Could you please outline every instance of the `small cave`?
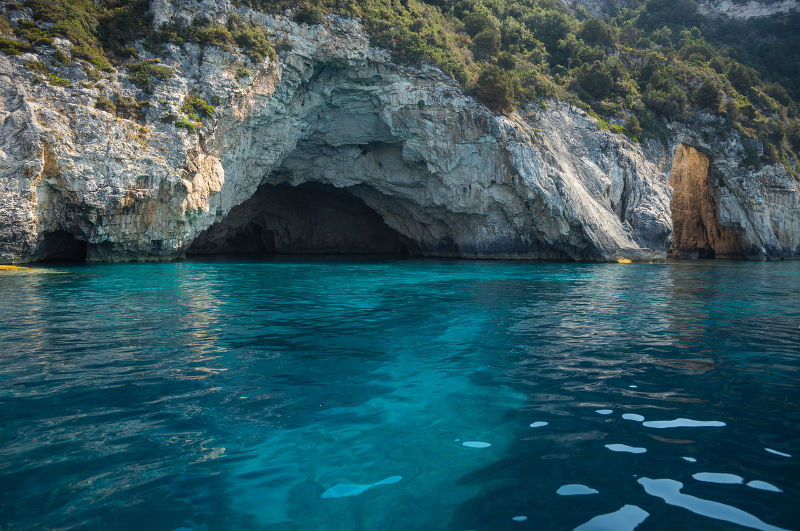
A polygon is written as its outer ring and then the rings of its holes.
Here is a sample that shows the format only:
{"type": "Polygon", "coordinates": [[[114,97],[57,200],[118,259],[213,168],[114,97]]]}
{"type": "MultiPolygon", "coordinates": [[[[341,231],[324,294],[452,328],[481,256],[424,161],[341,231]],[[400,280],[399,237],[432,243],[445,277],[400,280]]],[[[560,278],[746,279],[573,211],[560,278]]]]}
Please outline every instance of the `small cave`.
{"type": "Polygon", "coordinates": [[[37,247],[37,262],[44,263],[82,263],[86,262],[87,252],[87,241],[78,240],[73,234],[60,230],[44,233],[37,247]]]}
{"type": "Polygon", "coordinates": [[[685,144],[679,144],[673,160],[670,178],[673,194],[670,206],[673,224],[673,242],[668,256],[675,258],[706,259],[721,258],[740,258],[744,256],[741,239],[731,228],[721,225],[717,214],[718,210],[709,173],[710,159],[707,155],[685,144]]]}
{"type": "Polygon", "coordinates": [[[414,243],[387,226],[381,216],[348,190],[317,182],[308,182],[296,186],[263,184],[250,199],[232,209],[227,216],[204,231],[194,240],[187,251],[187,256],[218,255],[248,257],[264,257],[276,255],[369,255],[408,256],[418,254],[414,243]]]}

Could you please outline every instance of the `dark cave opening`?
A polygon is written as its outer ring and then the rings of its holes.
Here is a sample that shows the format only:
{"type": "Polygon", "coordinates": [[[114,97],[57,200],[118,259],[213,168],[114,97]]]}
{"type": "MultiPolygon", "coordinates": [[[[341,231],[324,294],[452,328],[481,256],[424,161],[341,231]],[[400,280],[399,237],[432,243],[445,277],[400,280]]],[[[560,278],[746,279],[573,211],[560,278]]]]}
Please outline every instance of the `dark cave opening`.
{"type": "Polygon", "coordinates": [[[381,216],[348,190],[317,182],[307,182],[294,187],[287,184],[262,185],[250,199],[232,209],[227,216],[204,231],[193,241],[187,252],[188,256],[214,255],[256,257],[279,255],[366,255],[409,256],[418,254],[413,243],[386,225],[381,216]]]}
{"type": "Polygon", "coordinates": [[[79,240],[71,233],[64,231],[52,231],[44,234],[38,246],[38,257],[37,262],[46,263],[82,263],[86,262],[87,252],[87,242],[79,240]]]}

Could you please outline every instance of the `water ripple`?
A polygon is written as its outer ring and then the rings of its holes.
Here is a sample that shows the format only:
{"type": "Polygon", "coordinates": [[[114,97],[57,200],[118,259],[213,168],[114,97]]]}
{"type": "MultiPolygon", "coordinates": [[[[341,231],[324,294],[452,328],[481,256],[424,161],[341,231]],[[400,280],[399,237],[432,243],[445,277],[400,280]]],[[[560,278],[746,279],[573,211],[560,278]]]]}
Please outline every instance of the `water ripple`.
{"type": "MultiPolygon", "coordinates": [[[[4,528],[160,528],[259,529],[371,528],[378,521],[388,528],[500,529],[530,525],[508,519],[527,514],[558,529],[571,528],[611,510],[608,500],[649,510],[655,500],[635,483],[634,474],[685,481],[693,495],[710,488],[729,517],[752,522],[755,514],[782,528],[796,525],[795,499],[800,498],[800,465],[795,458],[800,430],[800,262],[760,263],[707,262],[641,265],[366,260],[94,265],[0,277],[0,505],[4,528]],[[323,502],[320,495],[337,484],[364,486],[396,474],[403,482],[323,502]],[[691,479],[701,465],[743,478],[746,484],[720,485],[691,479]],[[556,494],[566,481],[580,481],[603,494],[580,500],[556,494]],[[646,453],[610,455],[603,445],[609,441],[646,453]],[[492,444],[485,448],[464,448],[462,441],[492,444]],[[685,419],[703,419],[704,426],[688,426],[685,419]]],[[[718,506],[700,502],[701,514],[673,506],[653,513],[647,523],[656,527],[699,528],[718,506]]],[[[686,493],[668,498],[688,505],[686,493]]]]}

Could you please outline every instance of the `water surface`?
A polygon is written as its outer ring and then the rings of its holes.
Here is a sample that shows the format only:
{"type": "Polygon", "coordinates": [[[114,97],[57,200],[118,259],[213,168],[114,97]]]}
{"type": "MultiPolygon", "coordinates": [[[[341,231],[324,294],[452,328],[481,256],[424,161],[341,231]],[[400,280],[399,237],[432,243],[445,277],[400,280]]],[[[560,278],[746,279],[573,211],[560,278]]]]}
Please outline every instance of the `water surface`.
{"type": "Polygon", "coordinates": [[[568,529],[605,523],[621,529],[730,529],[738,523],[765,529],[797,527],[800,520],[800,263],[553,264],[411,261],[229,262],[76,266],[0,275],[0,528],[249,529],[568,529]],[[598,493],[580,496],[557,493],[564,486],[587,486],[598,493]],[[646,449],[642,452],[609,451],[609,447],[646,449]]]}

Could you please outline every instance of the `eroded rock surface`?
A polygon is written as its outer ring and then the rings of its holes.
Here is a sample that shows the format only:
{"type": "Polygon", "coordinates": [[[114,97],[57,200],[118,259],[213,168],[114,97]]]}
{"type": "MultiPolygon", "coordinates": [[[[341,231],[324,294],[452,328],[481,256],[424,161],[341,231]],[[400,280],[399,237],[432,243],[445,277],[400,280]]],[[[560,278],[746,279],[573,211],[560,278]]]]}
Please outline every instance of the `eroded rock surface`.
{"type": "MultiPolygon", "coordinates": [[[[367,251],[377,241],[368,234],[351,234],[360,227],[381,232],[389,247],[428,256],[595,260],[664,258],[672,242],[667,154],[670,145],[643,150],[622,137],[601,129],[596,121],[576,108],[556,102],[524,109],[509,117],[497,116],[462,93],[454,83],[435,68],[397,66],[384,51],[374,49],[356,22],[331,16],[325,25],[310,26],[232,6],[230,2],[154,0],[150,6],[155,22],[190,21],[199,14],[223,22],[231,12],[263,26],[287,47],[276,60],[253,64],[241,54],[192,44],[170,45],[164,61],[176,74],[145,95],[118,72],[99,84],[88,82],[81,64],[49,65],[74,84],[62,88],[41,82],[22,65],[34,55],[0,56],[0,262],[31,262],[53,255],[52,234],[71,235],[90,260],[175,259],[193,250],[225,249],[224,234],[239,238],[249,230],[255,247],[266,252],[322,252],[336,242],[367,251]],[[337,203],[346,194],[372,213],[348,211],[349,222],[331,215],[288,216],[287,188],[307,186],[337,203]],[[176,127],[164,118],[177,112],[189,94],[218,103],[197,134],[176,127]],[[98,95],[113,92],[149,101],[143,123],[116,117],[95,107],[98,95]],[[265,221],[272,204],[281,219],[282,237],[265,221]]],[[[747,246],[750,227],[740,219],[760,215],[772,235],[760,235],[756,255],[799,253],[798,189],[789,187],[789,178],[778,166],[762,171],[756,188],[772,178],[784,188],[759,195],[719,193],[719,223],[738,232],[747,246]]],[[[727,179],[723,164],[715,161],[720,179],[727,179]]],[[[304,206],[308,209],[324,203],[324,196],[304,206]]],[[[139,45],[140,59],[152,57],[139,45]]],[[[675,133],[675,146],[687,134],[675,133]]]]}
{"type": "MultiPolygon", "coordinates": [[[[800,256],[800,183],[779,164],[769,165],[751,164],[746,161],[760,146],[734,131],[723,137],[717,132],[725,126],[723,118],[706,113],[696,113],[692,129],[684,125],[672,124],[670,143],[646,142],[645,151],[648,158],[656,162],[667,172],[672,172],[673,164],[685,160],[690,148],[708,159],[708,178],[706,187],[699,189],[703,181],[698,181],[693,190],[694,198],[706,197],[709,201],[695,201],[695,219],[702,219],[704,210],[707,220],[712,213],[719,232],[716,241],[729,241],[721,247],[715,257],[775,258],[800,256]]],[[[691,248],[684,242],[680,254],[684,256],[702,255],[704,247],[691,248]]]]}
{"type": "MultiPolygon", "coordinates": [[[[732,19],[743,20],[789,14],[800,11],[800,2],[796,0],[699,0],[698,5],[698,11],[702,14],[709,17],[727,17],[732,19]]],[[[613,15],[616,9],[634,7],[638,3],[630,0],[559,0],[563,5],[574,8],[582,6],[591,17],[601,17],[613,15]]]]}
{"type": "Polygon", "coordinates": [[[674,189],[671,205],[673,224],[673,243],[670,254],[677,257],[709,258],[722,257],[742,257],[743,250],[741,241],[731,228],[722,226],[719,221],[715,187],[709,176],[709,157],[695,149],[680,143],[677,149],[672,164],[670,183],[674,189]]]}
{"type": "Polygon", "coordinates": [[[796,0],[750,0],[746,1],[722,0],[701,0],[698,6],[701,13],[708,16],[725,16],[733,19],[744,20],[766,17],[777,15],[783,15],[800,11],[800,3],[796,0]]]}

